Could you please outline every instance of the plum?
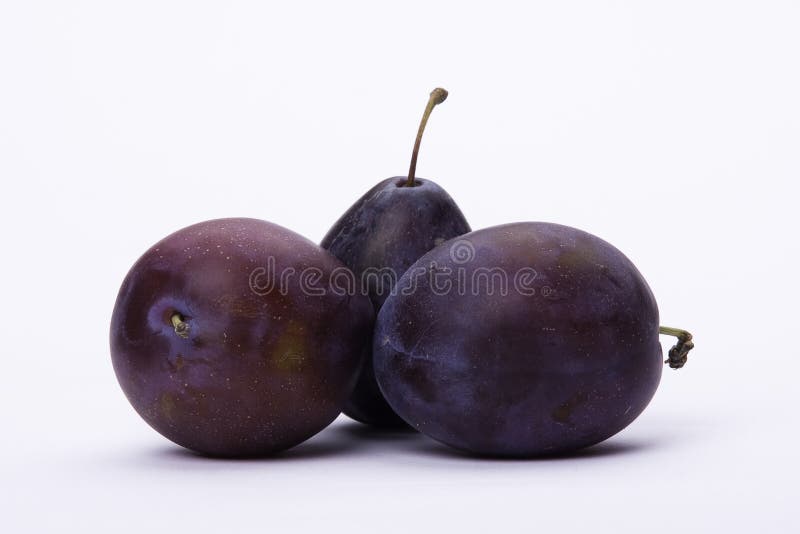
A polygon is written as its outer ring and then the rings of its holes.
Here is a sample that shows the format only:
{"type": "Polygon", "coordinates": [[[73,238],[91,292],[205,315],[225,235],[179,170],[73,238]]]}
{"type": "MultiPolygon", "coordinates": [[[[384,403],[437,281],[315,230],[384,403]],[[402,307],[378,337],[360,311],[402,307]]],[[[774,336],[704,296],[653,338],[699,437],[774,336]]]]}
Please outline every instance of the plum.
{"type": "Polygon", "coordinates": [[[332,272],[347,268],[329,253],[296,233],[264,221],[239,218],[207,221],[180,230],[157,243],[136,262],[122,284],[112,316],[110,340],[113,366],[121,387],[136,411],[156,430],[179,445],[209,455],[234,456],[264,455],[286,449],[311,437],[336,418],[353,389],[375,319],[369,299],[362,295],[342,295],[326,290],[332,272]]]}
{"type": "MultiPolygon", "coordinates": [[[[444,241],[468,232],[470,228],[463,214],[447,192],[431,180],[416,178],[415,173],[419,145],[425,125],[433,107],[447,98],[447,92],[438,88],[432,92],[422,120],[412,154],[412,160],[408,176],[399,176],[383,180],[361,197],[332,227],[321,243],[322,247],[328,250],[352,269],[357,279],[357,288],[369,296],[377,313],[401,274],[422,255],[444,241]]],[[[383,398],[375,380],[371,355],[367,355],[356,387],[344,410],[345,414],[363,423],[389,427],[405,426],[403,420],[397,416],[383,398]]]]}
{"type": "MultiPolygon", "coordinates": [[[[662,363],[658,307],[651,290],[633,263],[609,243],[581,230],[550,223],[516,223],[479,230],[447,242],[421,257],[401,278],[394,293],[384,303],[377,318],[373,347],[375,376],[386,399],[397,414],[422,433],[458,449],[480,455],[522,457],[569,452],[605,440],[630,424],[647,406],[660,382],[662,363]]],[[[686,331],[665,328],[663,332],[680,336],[668,360],[672,367],[681,367],[693,342],[686,331]]]]}

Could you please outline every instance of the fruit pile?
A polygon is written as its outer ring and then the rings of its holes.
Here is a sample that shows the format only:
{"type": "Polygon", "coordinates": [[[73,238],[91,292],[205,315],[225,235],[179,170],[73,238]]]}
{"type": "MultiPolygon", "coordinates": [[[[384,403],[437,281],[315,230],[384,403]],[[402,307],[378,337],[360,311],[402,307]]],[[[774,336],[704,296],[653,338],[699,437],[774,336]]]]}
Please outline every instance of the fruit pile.
{"type": "Polygon", "coordinates": [[[268,455],[295,446],[321,431],[342,412],[367,425],[412,428],[457,449],[481,455],[523,457],[567,452],[603,441],[626,427],[644,410],[658,387],[663,362],[659,333],[678,337],[666,361],[673,369],[682,367],[693,344],[689,332],[660,326],[656,300],[640,272],[617,248],[588,233],[558,224],[525,222],[473,231],[451,197],[434,182],[414,176],[423,131],[433,108],[448,97],[445,89],[433,90],[419,126],[408,176],[385,179],[366,193],[335,224],[319,246],[287,229],[264,221],[240,218],[207,221],[180,230],[157,243],[134,264],[121,286],[111,321],[111,357],[119,383],[134,408],[154,429],[178,444],[204,454],[220,456],[268,455]]]}

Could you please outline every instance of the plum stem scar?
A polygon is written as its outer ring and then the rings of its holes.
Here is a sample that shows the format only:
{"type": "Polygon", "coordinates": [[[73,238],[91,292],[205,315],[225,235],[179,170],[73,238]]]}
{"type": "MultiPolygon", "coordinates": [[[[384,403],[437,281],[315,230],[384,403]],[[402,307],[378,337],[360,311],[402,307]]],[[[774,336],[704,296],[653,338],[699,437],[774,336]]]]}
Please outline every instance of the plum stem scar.
{"type": "Polygon", "coordinates": [[[190,326],[188,322],[186,322],[181,314],[176,312],[171,315],[171,323],[176,334],[180,337],[186,339],[189,335],[190,326]]]}

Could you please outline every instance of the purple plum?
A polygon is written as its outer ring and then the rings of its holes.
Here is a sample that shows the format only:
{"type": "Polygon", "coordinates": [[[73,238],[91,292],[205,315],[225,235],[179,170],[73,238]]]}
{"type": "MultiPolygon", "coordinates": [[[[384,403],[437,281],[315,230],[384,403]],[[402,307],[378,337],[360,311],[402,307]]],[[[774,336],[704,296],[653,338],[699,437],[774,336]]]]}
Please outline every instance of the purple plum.
{"type": "MultiPolygon", "coordinates": [[[[424,114],[412,155],[412,161],[408,176],[399,176],[383,180],[361,197],[333,226],[320,244],[352,269],[356,276],[357,288],[369,296],[377,313],[401,274],[423,254],[446,240],[469,232],[470,228],[461,211],[447,192],[432,181],[415,177],[416,162],[423,130],[433,107],[447,98],[447,92],[437,88],[432,93],[424,114]]],[[[406,426],[385,401],[375,380],[371,354],[364,359],[364,366],[353,394],[344,408],[345,414],[361,422],[377,426],[392,427],[406,426]]]]}
{"type": "Polygon", "coordinates": [[[121,286],[111,321],[111,357],[118,381],[135,410],[156,430],[177,444],[204,454],[236,457],[270,454],[292,447],[319,432],[337,417],[355,384],[375,317],[368,298],[361,295],[341,295],[327,290],[332,272],[347,268],[328,252],[303,237],[275,224],[252,219],[237,218],[207,221],[180,230],[157,243],[134,264],[121,286]]]}
{"type": "MultiPolygon", "coordinates": [[[[609,243],[578,229],[547,223],[516,223],[475,231],[441,245],[420,258],[401,278],[394,293],[385,301],[378,316],[374,337],[374,370],[381,390],[394,411],[419,431],[447,445],[478,455],[522,457],[569,452],[603,441],[628,426],[647,406],[659,384],[663,366],[657,303],[649,287],[632,262],[609,243]]],[[[687,332],[662,328],[662,332],[684,336],[668,360],[673,368],[682,366],[692,342],[687,332]]]]}

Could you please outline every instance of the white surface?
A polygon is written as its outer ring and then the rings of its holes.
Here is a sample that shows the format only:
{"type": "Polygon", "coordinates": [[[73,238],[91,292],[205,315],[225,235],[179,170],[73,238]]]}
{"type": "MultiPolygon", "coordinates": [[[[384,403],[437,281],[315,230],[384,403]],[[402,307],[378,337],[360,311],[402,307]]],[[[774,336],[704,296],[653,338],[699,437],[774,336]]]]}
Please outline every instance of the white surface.
{"type": "Polygon", "coordinates": [[[800,175],[800,5],[796,2],[541,2],[525,7],[499,2],[434,6],[432,2],[352,3],[340,1],[314,5],[225,2],[3,2],[0,6],[0,178],[2,417],[1,531],[150,532],[284,531],[291,526],[326,532],[510,531],[545,532],[790,532],[800,526],[793,508],[798,472],[796,383],[800,362],[795,333],[798,314],[798,179],[800,175]],[[378,180],[406,172],[414,133],[429,90],[438,84],[452,93],[431,119],[420,157],[419,174],[446,186],[475,228],[518,220],[548,220],[584,228],[612,242],[636,262],[658,296],[663,323],[692,329],[698,344],[685,370],[666,373],[653,403],[633,425],[609,441],[571,459],[516,462],[466,460],[421,437],[381,438],[344,419],[284,457],[268,461],[211,461],[190,456],[155,433],[131,410],[116,383],[108,357],[107,326],[118,286],[134,259],[162,236],[189,223],[228,215],[266,218],[317,240],[347,207],[378,180]]]}

